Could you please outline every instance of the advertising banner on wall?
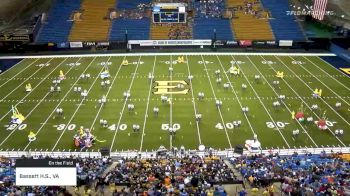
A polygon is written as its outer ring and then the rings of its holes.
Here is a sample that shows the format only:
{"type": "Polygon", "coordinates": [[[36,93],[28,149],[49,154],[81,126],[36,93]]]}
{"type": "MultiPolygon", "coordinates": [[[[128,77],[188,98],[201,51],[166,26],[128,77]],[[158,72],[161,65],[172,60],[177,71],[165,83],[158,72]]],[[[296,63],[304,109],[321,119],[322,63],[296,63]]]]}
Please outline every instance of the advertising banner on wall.
{"type": "Polygon", "coordinates": [[[213,41],[209,40],[129,40],[128,43],[129,44],[144,46],[194,46],[207,45],[211,45],[213,41]]]}
{"type": "Polygon", "coordinates": [[[69,48],[69,43],[67,42],[60,42],[62,43],[57,43],[57,48],[69,48]]]}
{"type": "Polygon", "coordinates": [[[82,48],[83,47],[83,43],[81,42],[70,42],[70,48],[82,48]]]}
{"type": "Polygon", "coordinates": [[[289,46],[287,47],[293,46],[293,40],[280,40],[279,42],[279,46],[289,46]]]}
{"type": "Polygon", "coordinates": [[[239,45],[242,46],[247,47],[248,46],[252,46],[252,40],[239,40],[239,45]]]}

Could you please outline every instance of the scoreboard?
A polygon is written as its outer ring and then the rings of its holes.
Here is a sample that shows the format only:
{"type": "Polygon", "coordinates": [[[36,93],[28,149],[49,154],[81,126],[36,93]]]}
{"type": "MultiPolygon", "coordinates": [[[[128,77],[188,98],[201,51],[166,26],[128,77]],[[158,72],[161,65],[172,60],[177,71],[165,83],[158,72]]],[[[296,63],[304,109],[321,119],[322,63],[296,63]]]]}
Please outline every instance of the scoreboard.
{"type": "Polygon", "coordinates": [[[152,11],[153,21],[155,23],[186,23],[186,15],[187,17],[186,9],[185,5],[180,3],[160,3],[155,5],[154,6],[152,11]]]}

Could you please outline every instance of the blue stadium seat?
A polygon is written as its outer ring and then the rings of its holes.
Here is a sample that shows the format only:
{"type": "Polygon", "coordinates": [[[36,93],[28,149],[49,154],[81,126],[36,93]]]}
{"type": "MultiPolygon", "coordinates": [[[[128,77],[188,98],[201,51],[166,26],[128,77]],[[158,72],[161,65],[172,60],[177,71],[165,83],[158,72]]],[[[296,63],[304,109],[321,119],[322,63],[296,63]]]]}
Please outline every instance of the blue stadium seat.
{"type": "Polygon", "coordinates": [[[68,21],[73,11],[79,9],[81,4],[81,0],[56,0],[48,15],[47,22],[47,24],[43,24],[42,28],[39,33],[38,37],[36,41],[38,43],[43,43],[52,42],[56,43],[65,42],[69,39],[68,38],[73,23],[72,21],[68,21]]]}
{"type": "Polygon", "coordinates": [[[288,0],[261,0],[262,4],[263,4],[264,8],[270,11],[272,16],[273,18],[275,18],[270,20],[270,24],[276,39],[279,40],[285,40],[304,41],[305,37],[297,22],[295,21],[295,17],[291,15],[287,15],[287,11],[291,10],[288,0]]]}
{"type": "Polygon", "coordinates": [[[218,41],[219,40],[233,40],[234,38],[232,33],[230,21],[228,19],[214,18],[208,18],[200,17],[194,19],[193,34],[194,39],[212,39],[214,34],[213,32],[215,28],[218,41]]]}
{"type": "Polygon", "coordinates": [[[151,0],[131,0],[133,1],[127,0],[117,0],[117,9],[133,9],[138,8],[136,7],[140,4],[147,4],[151,2],[151,0]]]}
{"type": "Polygon", "coordinates": [[[118,18],[112,22],[112,27],[110,31],[110,40],[115,41],[124,41],[125,39],[125,33],[127,29],[128,35],[128,39],[135,40],[145,40],[149,39],[150,31],[150,20],[149,18],[137,19],[126,19],[118,18]]]}

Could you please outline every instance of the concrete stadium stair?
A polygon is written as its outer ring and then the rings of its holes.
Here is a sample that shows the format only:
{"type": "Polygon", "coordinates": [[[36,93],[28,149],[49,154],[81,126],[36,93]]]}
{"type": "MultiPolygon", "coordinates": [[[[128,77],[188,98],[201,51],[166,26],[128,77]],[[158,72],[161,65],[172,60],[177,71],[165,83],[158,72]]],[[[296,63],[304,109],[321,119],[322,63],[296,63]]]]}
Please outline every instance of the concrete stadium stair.
{"type": "Polygon", "coordinates": [[[82,11],[83,9],[82,20],[80,21],[75,21],[72,28],[69,38],[69,41],[107,41],[109,36],[109,32],[111,25],[111,21],[104,18],[108,16],[108,8],[114,8],[116,4],[116,0],[84,0],[81,6],[82,11]]]}

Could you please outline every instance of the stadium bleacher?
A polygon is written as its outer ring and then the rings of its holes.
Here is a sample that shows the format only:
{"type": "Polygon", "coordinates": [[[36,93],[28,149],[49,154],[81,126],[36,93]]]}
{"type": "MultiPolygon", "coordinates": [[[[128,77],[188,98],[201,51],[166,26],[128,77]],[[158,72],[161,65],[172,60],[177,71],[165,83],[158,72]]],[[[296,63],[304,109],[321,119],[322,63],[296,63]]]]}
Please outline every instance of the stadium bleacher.
{"type": "Polygon", "coordinates": [[[38,37],[36,41],[38,43],[43,43],[52,42],[56,43],[65,42],[69,39],[68,38],[73,23],[72,21],[68,21],[73,11],[79,9],[81,4],[81,0],[72,0],[68,1],[64,0],[56,0],[48,15],[47,21],[46,24],[43,24],[42,28],[39,33],[38,37]]]}
{"type": "Polygon", "coordinates": [[[269,20],[272,29],[276,40],[287,40],[304,41],[305,37],[300,27],[296,21],[294,20],[296,20],[295,16],[291,15],[287,15],[287,11],[291,10],[290,9],[289,1],[285,0],[261,0],[262,3],[264,8],[270,11],[272,19],[269,20]]]}
{"type": "Polygon", "coordinates": [[[267,15],[263,9],[262,9],[260,1],[257,1],[253,3],[248,3],[242,0],[228,0],[227,3],[227,7],[232,7],[239,8],[235,12],[234,17],[231,21],[231,25],[232,25],[235,36],[238,40],[274,40],[274,36],[271,29],[270,25],[266,16],[267,15]],[[253,13],[248,13],[251,11],[253,13]]]}
{"type": "Polygon", "coordinates": [[[128,39],[137,40],[145,40],[149,39],[150,29],[150,20],[149,18],[137,19],[130,19],[118,18],[118,19],[112,21],[112,26],[109,39],[112,40],[125,40],[125,36],[126,30],[128,35],[128,39]]]}
{"type": "Polygon", "coordinates": [[[230,21],[229,19],[213,18],[207,18],[197,17],[199,18],[194,18],[193,33],[193,34],[194,39],[212,39],[214,36],[214,30],[215,28],[216,32],[217,39],[224,40],[233,40],[234,38],[233,34],[232,34],[230,21]]]}
{"type": "Polygon", "coordinates": [[[108,9],[115,7],[116,0],[103,0],[99,1],[91,0],[84,0],[80,8],[83,12],[81,21],[75,21],[70,33],[69,40],[72,41],[107,41],[108,39],[111,22],[108,17],[108,9]]]}
{"type": "Polygon", "coordinates": [[[117,9],[135,9],[139,6],[137,5],[144,4],[148,4],[152,1],[150,0],[132,0],[134,1],[126,0],[117,0],[117,9]]]}

